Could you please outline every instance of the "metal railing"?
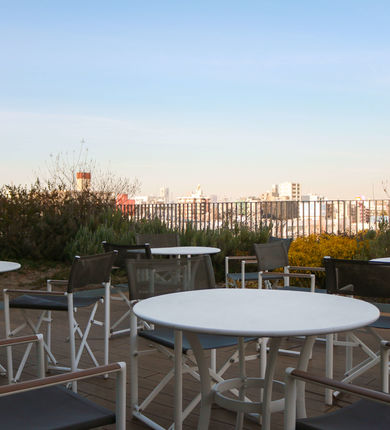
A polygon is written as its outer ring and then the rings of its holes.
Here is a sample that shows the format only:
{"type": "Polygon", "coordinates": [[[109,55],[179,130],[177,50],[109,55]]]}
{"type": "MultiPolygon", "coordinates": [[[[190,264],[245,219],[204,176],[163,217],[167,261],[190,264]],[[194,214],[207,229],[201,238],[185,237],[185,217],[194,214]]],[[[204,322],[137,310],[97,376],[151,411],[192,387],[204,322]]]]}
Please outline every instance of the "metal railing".
{"type": "Polygon", "coordinates": [[[264,201],[242,202],[204,203],[181,203],[122,205],[117,206],[133,221],[158,219],[169,228],[184,231],[189,225],[198,230],[245,227],[251,230],[258,230],[264,228],[269,228],[272,235],[279,237],[291,237],[306,236],[312,234],[328,233],[353,235],[360,231],[369,229],[377,230],[382,222],[389,222],[390,200],[319,200],[317,201],[264,201]]]}

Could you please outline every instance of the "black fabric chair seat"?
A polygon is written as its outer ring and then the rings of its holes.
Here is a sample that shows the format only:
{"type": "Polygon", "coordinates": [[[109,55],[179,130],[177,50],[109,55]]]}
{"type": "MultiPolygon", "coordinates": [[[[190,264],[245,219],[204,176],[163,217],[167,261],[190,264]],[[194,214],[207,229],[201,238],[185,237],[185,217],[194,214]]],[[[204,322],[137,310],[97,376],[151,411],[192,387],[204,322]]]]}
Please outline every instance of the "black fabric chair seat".
{"type": "MultiPolygon", "coordinates": [[[[154,330],[140,330],[137,335],[160,344],[169,348],[174,349],[174,330],[169,328],[161,327],[156,326],[154,330]]],[[[203,349],[207,350],[235,346],[237,345],[237,338],[235,337],[220,335],[214,335],[200,334],[199,339],[203,349]]],[[[186,353],[192,349],[188,341],[184,335],[183,337],[183,353],[186,353]]],[[[255,340],[257,338],[245,338],[246,342],[255,340]]]]}
{"type": "Polygon", "coordinates": [[[126,283],[122,283],[120,284],[116,284],[111,288],[111,292],[114,293],[116,292],[116,290],[124,292],[128,291],[128,284],[126,283]]]}
{"type": "Polygon", "coordinates": [[[298,419],[296,425],[296,430],[386,430],[390,429],[390,406],[370,400],[364,399],[338,410],[318,417],[298,419]]]}
{"type": "MultiPolygon", "coordinates": [[[[31,295],[25,294],[14,299],[10,301],[10,308],[17,308],[32,309],[47,310],[68,311],[67,302],[67,296],[36,295],[31,295]]],[[[73,299],[75,309],[76,308],[83,307],[87,307],[97,302],[101,297],[80,297],[75,295],[73,299]]]]}
{"type": "Polygon", "coordinates": [[[370,327],[388,329],[390,329],[390,317],[388,316],[380,316],[374,323],[370,324],[370,327]]]}
{"type": "Polygon", "coordinates": [[[55,386],[41,389],[38,391],[30,391],[7,396],[0,398],[0,426],[2,430],[24,430],[28,429],[41,430],[78,430],[94,428],[115,423],[115,413],[94,403],[87,399],[62,387],[55,386]]]}
{"type": "MultiPolygon", "coordinates": [[[[311,291],[310,288],[306,287],[292,286],[279,286],[281,287],[277,287],[277,289],[287,290],[294,291],[305,292],[309,292],[311,291]]],[[[316,288],[315,291],[315,293],[327,293],[327,291],[326,289],[322,289],[316,288]]]]}
{"type": "MultiPolygon", "coordinates": [[[[257,281],[258,279],[258,272],[245,272],[245,280],[248,281],[257,281]]],[[[240,273],[229,273],[228,272],[227,277],[234,281],[241,281],[242,277],[242,274],[240,273]]]]}

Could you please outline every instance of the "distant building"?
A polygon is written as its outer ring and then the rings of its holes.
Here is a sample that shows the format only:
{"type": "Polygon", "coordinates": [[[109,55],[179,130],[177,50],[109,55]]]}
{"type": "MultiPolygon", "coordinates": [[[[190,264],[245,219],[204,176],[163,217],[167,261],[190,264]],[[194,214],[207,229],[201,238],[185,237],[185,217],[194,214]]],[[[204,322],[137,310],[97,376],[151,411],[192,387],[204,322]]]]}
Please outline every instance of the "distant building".
{"type": "Polygon", "coordinates": [[[178,203],[184,204],[183,206],[184,214],[188,220],[205,220],[208,216],[210,212],[210,198],[204,195],[200,185],[198,185],[196,191],[189,196],[183,197],[178,197],[178,203]]]}
{"type": "Polygon", "coordinates": [[[90,189],[91,185],[91,173],[89,172],[77,172],[76,175],[76,181],[77,191],[85,191],[90,189]]]}
{"type": "Polygon", "coordinates": [[[277,185],[277,189],[279,198],[281,200],[301,200],[301,185],[298,183],[287,182],[283,182],[283,183],[277,185]]]}
{"type": "Polygon", "coordinates": [[[165,187],[161,187],[159,196],[161,201],[161,203],[169,203],[169,188],[165,187]]]}
{"type": "Polygon", "coordinates": [[[133,214],[134,211],[135,201],[134,199],[130,199],[128,198],[128,194],[117,194],[116,199],[116,206],[120,208],[121,209],[123,213],[132,214],[133,214]]]}
{"type": "Polygon", "coordinates": [[[286,182],[278,184],[272,184],[272,191],[267,191],[260,196],[260,200],[273,201],[288,200],[293,201],[297,201],[301,200],[301,185],[298,183],[286,182]]]}

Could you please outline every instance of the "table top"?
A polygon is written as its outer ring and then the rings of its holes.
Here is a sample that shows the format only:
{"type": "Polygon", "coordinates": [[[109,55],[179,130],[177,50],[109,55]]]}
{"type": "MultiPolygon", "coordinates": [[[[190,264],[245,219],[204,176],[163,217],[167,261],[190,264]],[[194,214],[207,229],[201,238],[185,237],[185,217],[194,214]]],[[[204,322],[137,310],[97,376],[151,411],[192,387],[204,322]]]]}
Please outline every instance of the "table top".
{"type": "Polygon", "coordinates": [[[149,322],[192,332],[230,335],[237,336],[274,337],[305,335],[316,335],[346,331],[365,326],[376,320],[379,316],[379,311],[375,306],[364,301],[342,296],[306,292],[248,289],[226,289],[199,290],[162,295],[140,301],[135,305],[134,312],[140,318],[149,322]]]}
{"type": "Polygon", "coordinates": [[[7,261],[0,261],[0,273],[12,271],[20,269],[21,265],[18,263],[7,261]]]}
{"type": "Polygon", "coordinates": [[[372,259],[369,261],[378,262],[390,263],[390,257],[381,257],[383,258],[378,258],[372,259]]]}
{"type": "Polygon", "coordinates": [[[213,247],[193,246],[178,246],[176,247],[169,247],[151,248],[151,253],[154,255],[194,255],[215,254],[221,252],[221,249],[213,247]]]}

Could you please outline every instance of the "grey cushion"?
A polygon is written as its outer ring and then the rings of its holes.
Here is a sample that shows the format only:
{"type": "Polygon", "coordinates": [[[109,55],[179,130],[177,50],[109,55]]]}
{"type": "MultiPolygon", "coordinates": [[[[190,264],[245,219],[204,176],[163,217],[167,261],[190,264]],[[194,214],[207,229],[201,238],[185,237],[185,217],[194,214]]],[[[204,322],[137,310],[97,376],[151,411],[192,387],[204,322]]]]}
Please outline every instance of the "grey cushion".
{"type": "MultiPolygon", "coordinates": [[[[143,337],[172,349],[174,348],[174,330],[169,328],[161,327],[155,327],[155,330],[143,330],[139,331],[139,336],[143,337]]],[[[237,345],[237,338],[235,337],[220,335],[214,335],[200,334],[199,339],[203,349],[207,350],[212,349],[235,346],[237,345]]],[[[185,353],[189,350],[191,350],[191,346],[185,336],[183,336],[183,353],[185,353]]],[[[245,341],[255,340],[257,338],[245,338],[245,341]]]]}
{"type": "Polygon", "coordinates": [[[28,429],[41,430],[76,430],[88,429],[115,423],[115,414],[111,411],[96,404],[87,399],[64,388],[55,386],[11,395],[0,398],[0,406],[1,430],[24,430],[28,429]]]}
{"type": "MultiPolygon", "coordinates": [[[[14,299],[10,301],[10,308],[36,309],[45,310],[49,310],[68,311],[67,296],[34,295],[25,294],[14,299]]],[[[75,308],[82,307],[86,307],[91,305],[97,302],[101,297],[80,297],[74,296],[73,304],[75,308]]]]}
{"type": "Polygon", "coordinates": [[[390,430],[390,406],[381,403],[363,399],[351,405],[330,413],[317,417],[301,419],[297,420],[296,430],[390,430]]]}

